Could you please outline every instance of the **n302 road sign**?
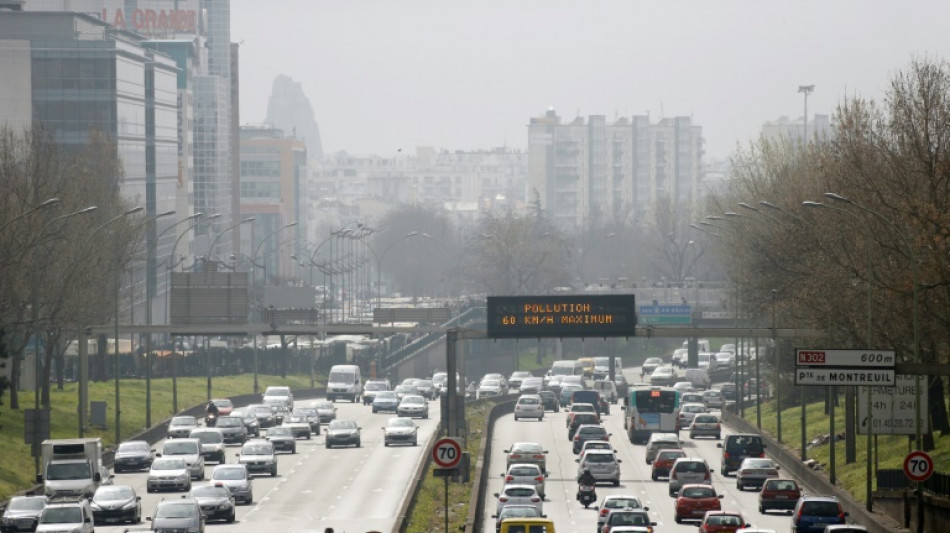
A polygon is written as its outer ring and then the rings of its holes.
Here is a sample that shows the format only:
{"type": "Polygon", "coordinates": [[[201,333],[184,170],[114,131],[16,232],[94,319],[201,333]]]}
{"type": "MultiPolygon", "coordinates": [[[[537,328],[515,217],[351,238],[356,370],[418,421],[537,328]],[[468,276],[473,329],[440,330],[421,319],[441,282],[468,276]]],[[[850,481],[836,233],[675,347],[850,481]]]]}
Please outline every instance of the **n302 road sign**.
{"type": "Polygon", "coordinates": [[[934,471],[934,462],[930,455],[923,451],[918,450],[908,454],[903,463],[903,469],[906,477],[912,481],[919,482],[925,481],[933,475],[934,471]]]}
{"type": "Polygon", "coordinates": [[[457,467],[460,462],[462,453],[460,444],[455,439],[447,438],[442,438],[435,442],[432,451],[432,459],[440,468],[447,469],[451,469],[457,467]]]}
{"type": "Polygon", "coordinates": [[[796,365],[814,367],[855,367],[866,368],[870,367],[883,368],[894,368],[896,359],[894,350],[833,350],[811,349],[796,349],[796,365]]]}

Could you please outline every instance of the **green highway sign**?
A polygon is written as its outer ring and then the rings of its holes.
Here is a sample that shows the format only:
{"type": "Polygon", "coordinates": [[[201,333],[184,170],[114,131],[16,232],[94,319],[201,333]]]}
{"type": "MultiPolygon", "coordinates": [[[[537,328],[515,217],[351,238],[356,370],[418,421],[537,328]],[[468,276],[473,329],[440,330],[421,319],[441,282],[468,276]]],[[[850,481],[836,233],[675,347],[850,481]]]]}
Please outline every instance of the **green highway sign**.
{"type": "Polygon", "coordinates": [[[640,325],[687,325],[691,324],[691,316],[687,315],[643,315],[641,314],[638,320],[640,325]]]}

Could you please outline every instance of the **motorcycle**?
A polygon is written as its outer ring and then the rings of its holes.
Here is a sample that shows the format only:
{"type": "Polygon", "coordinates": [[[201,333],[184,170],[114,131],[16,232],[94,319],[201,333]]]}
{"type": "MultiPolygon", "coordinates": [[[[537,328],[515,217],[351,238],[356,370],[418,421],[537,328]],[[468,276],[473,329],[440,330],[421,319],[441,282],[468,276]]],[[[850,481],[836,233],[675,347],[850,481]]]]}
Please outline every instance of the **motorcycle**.
{"type": "Polygon", "coordinates": [[[579,485],[576,499],[586,508],[597,500],[595,488],[593,485],[579,485]]]}
{"type": "Polygon", "coordinates": [[[205,426],[211,428],[209,427],[214,427],[217,419],[218,415],[213,413],[208,413],[205,417],[205,426]]]}

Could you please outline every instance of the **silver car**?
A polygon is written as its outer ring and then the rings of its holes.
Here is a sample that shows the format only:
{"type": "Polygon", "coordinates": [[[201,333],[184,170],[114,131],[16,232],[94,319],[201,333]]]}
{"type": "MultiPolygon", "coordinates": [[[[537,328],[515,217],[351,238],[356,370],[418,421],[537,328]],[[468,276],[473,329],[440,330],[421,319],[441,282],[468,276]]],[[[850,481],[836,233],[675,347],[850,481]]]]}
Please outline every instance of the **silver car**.
{"type": "Polygon", "coordinates": [[[781,468],[768,458],[744,458],[736,472],[736,486],[740,491],[745,490],[746,487],[751,486],[760,490],[766,479],[778,477],[778,470],[781,468]]]}
{"type": "Polygon", "coordinates": [[[221,485],[227,488],[236,501],[240,501],[245,504],[251,504],[253,501],[253,490],[252,479],[246,464],[216,465],[212,471],[211,480],[212,484],[221,485]]]}
{"type": "Polygon", "coordinates": [[[214,461],[221,464],[226,462],[226,448],[223,431],[216,427],[214,428],[198,428],[191,431],[189,437],[201,441],[201,453],[204,459],[214,461]]]}
{"type": "Polygon", "coordinates": [[[711,472],[707,464],[704,459],[696,457],[683,457],[675,460],[670,470],[668,489],[669,496],[675,496],[682,486],[688,484],[699,484],[712,485],[711,472]]]}
{"type": "Polygon", "coordinates": [[[243,419],[235,416],[222,416],[215,421],[215,428],[221,432],[225,443],[235,443],[242,444],[246,440],[248,435],[247,428],[243,419]]]}
{"type": "Polygon", "coordinates": [[[524,485],[534,485],[541,498],[545,499],[545,480],[547,475],[537,464],[523,463],[518,463],[510,466],[506,472],[501,474],[505,484],[524,485]]]}
{"type": "Polygon", "coordinates": [[[372,403],[372,412],[375,413],[383,411],[387,411],[396,412],[399,402],[398,394],[394,391],[379,391],[375,396],[372,403]]]}
{"type": "Polygon", "coordinates": [[[192,430],[193,429],[199,426],[196,418],[191,416],[175,416],[170,421],[167,430],[167,438],[187,438],[192,430]]]}
{"type": "Polygon", "coordinates": [[[204,480],[205,476],[204,471],[204,460],[201,449],[201,441],[189,438],[185,439],[166,440],[163,446],[161,455],[164,457],[179,457],[185,460],[193,480],[204,480]]]}
{"type": "Polygon", "coordinates": [[[590,450],[585,453],[583,457],[575,460],[578,464],[577,475],[578,479],[584,471],[589,471],[592,476],[599,482],[604,481],[612,483],[615,486],[619,486],[621,473],[619,463],[623,462],[618,459],[612,450],[590,450]]]}
{"type": "Polygon", "coordinates": [[[506,485],[500,493],[493,494],[498,499],[496,510],[496,514],[500,514],[506,505],[533,505],[537,509],[539,513],[543,513],[543,500],[537,491],[534,485],[506,485]]]}
{"type": "Polygon", "coordinates": [[[185,460],[179,457],[158,457],[152,463],[146,481],[146,488],[148,493],[164,490],[171,490],[185,492],[191,490],[191,476],[185,460]]]}
{"type": "Polygon", "coordinates": [[[325,447],[328,449],[338,445],[347,445],[354,444],[358,449],[361,445],[360,427],[353,420],[334,420],[327,428],[325,440],[325,447]]]}
{"type": "Polygon", "coordinates": [[[694,403],[689,403],[681,405],[679,417],[679,428],[688,428],[697,414],[704,414],[708,411],[704,404],[694,403]]]}
{"type": "Polygon", "coordinates": [[[385,427],[382,428],[384,432],[384,446],[389,446],[393,444],[410,444],[413,446],[418,446],[418,429],[414,421],[408,418],[395,417],[390,419],[385,427]]]}
{"type": "Polygon", "coordinates": [[[266,440],[260,439],[254,439],[246,442],[242,447],[241,452],[237,455],[238,463],[244,465],[247,469],[249,473],[268,473],[273,477],[277,477],[277,464],[274,447],[272,443],[266,440]]]}
{"type": "Polygon", "coordinates": [[[402,398],[397,408],[397,415],[403,417],[417,417],[427,419],[428,417],[428,405],[426,399],[420,395],[407,395],[402,398]]]}
{"type": "Polygon", "coordinates": [[[235,500],[228,488],[222,485],[204,485],[193,487],[189,494],[199,505],[206,521],[217,520],[222,520],[228,523],[233,523],[236,517],[235,504],[235,500]]]}
{"type": "Polygon", "coordinates": [[[36,528],[39,517],[47,504],[47,500],[46,496],[15,496],[10,499],[0,521],[3,527],[3,531],[12,533],[22,531],[31,532],[36,528]]]}
{"type": "Polygon", "coordinates": [[[44,508],[41,514],[35,531],[39,533],[56,533],[66,531],[73,533],[90,533],[94,531],[93,515],[89,503],[83,499],[78,501],[58,503],[51,503],[44,508]]]}
{"type": "Polygon", "coordinates": [[[321,423],[328,423],[336,419],[337,413],[337,409],[334,403],[329,401],[320,401],[314,403],[312,406],[317,412],[321,423]]]}

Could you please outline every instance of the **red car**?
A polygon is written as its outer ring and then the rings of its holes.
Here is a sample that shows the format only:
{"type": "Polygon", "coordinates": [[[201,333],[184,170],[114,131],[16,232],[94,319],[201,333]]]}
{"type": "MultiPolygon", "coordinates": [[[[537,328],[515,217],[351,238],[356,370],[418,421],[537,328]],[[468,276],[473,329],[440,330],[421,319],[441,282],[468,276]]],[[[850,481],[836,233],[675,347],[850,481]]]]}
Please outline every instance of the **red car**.
{"type": "Polygon", "coordinates": [[[698,530],[699,533],[736,533],[739,529],[751,526],[740,512],[722,511],[708,511],[704,516],[698,530]]]}
{"type": "Polygon", "coordinates": [[[676,523],[681,523],[685,520],[702,520],[708,511],[717,511],[721,510],[721,505],[720,500],[724,495],[718,495],[712,486],[700,484],[685,484],[680,490],[675,503],[675,519],[676,523]]]}
{"type": "Polygon", "coordinates": [[[670,469],[677,458],[687,457],[685,450],[679,449],[662,449],[657,452],[656,458],[653,460],[651,476],[652,480],[656,481],[661,477],[668,477],[670,473],[670,469]]]}
{"type": "Polygon", "coordinates": [[[759,512],[763,514],[770,510],[778,509],[791,512],[802,494],[801,488],[795,480],[772,478],[765,481],[762,489],[759,494],[759,512]]]}

